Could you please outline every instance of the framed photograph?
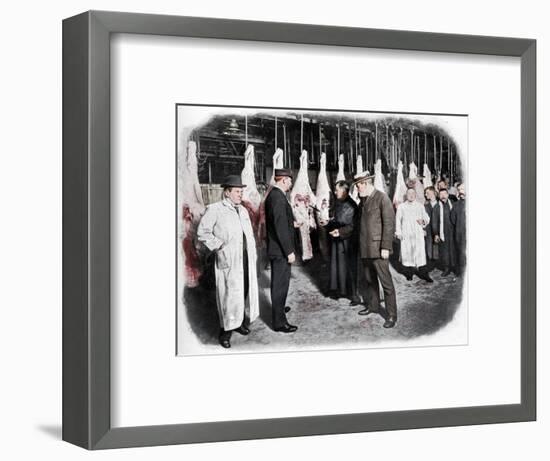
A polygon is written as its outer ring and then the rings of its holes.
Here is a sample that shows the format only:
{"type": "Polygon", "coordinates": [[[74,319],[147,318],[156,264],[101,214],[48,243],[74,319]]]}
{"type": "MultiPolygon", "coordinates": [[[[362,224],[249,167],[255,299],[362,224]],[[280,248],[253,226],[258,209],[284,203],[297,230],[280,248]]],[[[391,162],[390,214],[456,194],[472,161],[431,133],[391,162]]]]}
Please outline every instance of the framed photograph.
{"type": "Polygon", "coordinates": [[[97,449],[491,423],[533,421],[536,417],[536,40],[92,11],[63,21],[63,440],[90,449],[97,449]],[[498,178],[510,176],[510,191],[500,190],[498,178]]]}

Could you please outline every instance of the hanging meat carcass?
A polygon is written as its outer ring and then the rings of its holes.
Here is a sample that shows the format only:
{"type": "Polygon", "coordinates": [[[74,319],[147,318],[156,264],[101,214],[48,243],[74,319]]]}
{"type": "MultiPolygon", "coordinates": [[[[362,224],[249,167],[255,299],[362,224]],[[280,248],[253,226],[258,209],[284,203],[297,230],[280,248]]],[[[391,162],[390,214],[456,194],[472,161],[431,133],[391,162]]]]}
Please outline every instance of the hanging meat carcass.
{"type": "Polygon", "coordinates": [[[418,176],[416,163],[412,162],[409,165],[409,170],[408,187],[414,188],[416,192],[416,200],[422,204],[424,204],[425,200],[424,193],[424,188],[419,177],[418,176]]]}
{"type": "Polygon", "coordinates": [[[196,237],[196,232],[199,220],[204,212],[205,208],[204,202],[198,176],[198,172],[197,157],[196,153],[197,147],[195,141],[189,141],[181,163],[179,172],[181,180],[182,232],[181,236],[182,244],[184,267],[184,282],[187,287],[197,287],[202,271],[198,251],[199,246],[196,237]]]}
{"type": "MultiPolygon", "coordinates": [[[[358,155],[356,162],[356,173],[354,174],[358,174],[363,172],[363,165],[362,156],[358,155]]],[[[354,201],[359,204],[360,199],[359,198],[357,187],[354,185],[352,185],[350,194],[354,201]]]]}
{"type": "Polygon", "coordinates": [[[325,261],[329,261],[329,250],[330,246],[326,230],[323,226],[329,221],[329,215],[331,192],[326,170],[326,154],[321,152],[320,161],[320,168],[317,180],[316,188],[315,192],[317,205],[315,214],[317,219],[319,247],[321,253],[325,261]]]}
{"type": "Polygon", "coordinates": [[[317,205],[316,212],[318,221],[328,222],[329,218],[330,197],[331,191],[326,171],[326,154],[322,153],[320,157],[320,168],[315,191],[317,205]]]}
{"type": "Polygon", "coordinates": [[[374,181],[374,186],[376,189],[386,193],[385,179],[384,178],[382,171],[382,163],[381,159],[378,159],[375,164],[374,167],[374,172],[375,176],[374,181]]]}
{"type": "Polygon", "coordinates": [[[433,186],[432,175],[430,170],[427,164],[425,163],[424,162],[423,169],[423,175],[424,177],[422,181],[423,185],[424,190],[428,187],[433,186]]]}
{"type": "Polygon", "coordinates": [[[266,234],[265,221],[265,201],[272,188],[275,184],[275,169],[283,169],[283,158],[284,154],[283,149],[277,148],[272,158],[272,174],[269,183],[269,185],[260,204],[259,213],[258,223],[257,228],[255,233],[257,241],[260,245],[265,241],[266,234]]]}
{"type": "Polygon", "coordinates": [[[400,204],[404,202],[407,190],[407,186],[405,182],[403,171],[403,162],[400,160],[398,163],[396,181],[396,188],[394,193],[393,202],[394,207],[397,208],[400,204]]]}
{"type": "Polygon", "coordinates": [[[311,240],[310,235],[310,230],[316,227],[313,211],[317,201],[309,183],[308,170],[308,162],[307,151],[303,150],[300,159],[300,168],[290,195],[290,202],[292,206],[295,220],[299,226],[300,235],[302,247],[302,258],[305,262],[313,257],[311,240]]]}
{"type": "Polygon", "coordinates": [[[242,202],[249,214],[255,235],[257,235],[260,217],[260,213],[261,197],[256,185],[255,174],[255,163],[254,146],[249,144],[244,155],[245,161],[244,167],[241,173],[241,178],[242,184],[247,186],[243,190],[242,202]]]}
{"type": "MultiPolygon", "coordinates": [[[[272,175],[270,181],[270,186],[273,186],[275,183],[274,175],[275,169],[282,169],[283,167],[283,157],[284,153],[282,149],[278,148],[277,148],[272,158],[273,158],[273,164],[272,175]]],[[[266,195],[267,197],[267,192],[266,195]]]]}
{"type": "Polygon", "coordinates": [[[345,181],[344,164],[344,155],[340,154],[338,158],[338,170],[336,178],[336,182],[341,181],[345,181]]]}

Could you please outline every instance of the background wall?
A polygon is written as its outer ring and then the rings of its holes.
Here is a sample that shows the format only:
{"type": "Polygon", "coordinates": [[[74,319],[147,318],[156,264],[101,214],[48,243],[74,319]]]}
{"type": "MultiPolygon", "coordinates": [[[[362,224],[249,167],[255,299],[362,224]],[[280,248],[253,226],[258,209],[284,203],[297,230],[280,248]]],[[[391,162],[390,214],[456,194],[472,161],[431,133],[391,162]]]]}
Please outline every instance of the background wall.
{"type": "MultiPolygon", "coordinates": [[[[463,1],[445,5],[441,2],[396,0],[389,2],[332,1],[300,2],[289,0],[270,2],[206,0],[181,2],[175,1],[76,0],[52,2],[24,1],[5,3],[2,8],[0,94],[1,140],[0,190],[2,221],[0,228],[0,303],[2,310],[0,337],[2,360],[0,387],[0,430],[3,435],[2,458],[7,459],[31,459],[35,457],[77,460],[92,457],[96,459],[203,459],[219,457],[226,459],[334,459],[362,459],[366,458],[441,460],[482,459],[547,459],[550,404],[548,397],[550,363],[548,359],[549,337],[545,331],[550,319],[547,308],[549,293],[544,284],[550,274],[544,263],[550,256],[548,242],[541,237],[548,231],[549,215],[544,199],[543,172],[548,169],[548,138],[542,128],[548,125],[549,98],[544,82],[548,81],[550,29],[544,2],[463,1]],[[539,317],[539,414],[537,423],[512,424],[331,436],[124,450],[90,453],[60,441],[61,429],[61,19],[89,9],[96,9],[354,26],[536,38],[538,42],[539,210],[539,317]]],[[[492,178],[488,171],[487,199],[505,200],[508,193],[517,193],[517,172],[511,165],[509,178],[492,178]]],[[[352,382],[349,389],[360,397],[361,386],[352,382]]]]}

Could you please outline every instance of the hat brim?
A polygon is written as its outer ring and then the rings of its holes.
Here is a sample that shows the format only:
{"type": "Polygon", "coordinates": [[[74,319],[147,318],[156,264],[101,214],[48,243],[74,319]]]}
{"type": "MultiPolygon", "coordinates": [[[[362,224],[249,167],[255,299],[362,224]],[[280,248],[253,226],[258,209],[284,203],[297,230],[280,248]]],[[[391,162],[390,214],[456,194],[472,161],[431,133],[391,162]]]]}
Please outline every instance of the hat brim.
{"type": "Polygon", "coordinates": [[[362,182],[370,179],[374,179],[375,177],[375,175],[369,175],[371,176],[367,176],[359,178],[353,180],[352,185],[354,185],[360,182],[362,182]]]}
{"type": "Polygon", "coordinates": [[[293,175],[291,174],[274,174],[274,177],[288,177],[293,178],[293,175]]]}
{"type": "Polygon", "coordinates": [[[242,184],[221,184],[220,186],[223,188],[229,188],[227,187],[238,188],[243,188],[247,187],[246,185],[242,184]]]}

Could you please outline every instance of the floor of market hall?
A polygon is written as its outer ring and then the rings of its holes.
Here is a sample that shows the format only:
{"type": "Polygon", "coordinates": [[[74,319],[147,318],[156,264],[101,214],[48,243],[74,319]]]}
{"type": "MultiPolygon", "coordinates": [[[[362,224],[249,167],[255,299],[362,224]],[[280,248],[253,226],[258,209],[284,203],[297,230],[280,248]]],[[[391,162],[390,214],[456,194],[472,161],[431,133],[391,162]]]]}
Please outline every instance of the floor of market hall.
{"type": "MultiPolygon", "coordinates": [[[[384,318],[380,315],[361,316],[357,314],[365,305],[350,306],[349,299],[342,298],[335,300],[328,297],[326,292],[329,282],[329,266],[319,255],[306,263],[293,265],[287,303],[291,310],[287,315],[289,323],[298,327],[296,332],[288,334],[276,332],[271,328],[270,274],[264,263],[258,274],[260,298],[260,317],[250,324],[250,335],[243,336],[234,332],[231,339],[231,352],[270,352],[299,350],[383,347],[385,342],[405,344],[412,339],[436,333],[452,321],[458,309],[466,309],[462,301],[464,279],[453,274],[443,277],[440,269],[434,269],[430,274],[434,282],[429,283],[415,276],[411,282],[400,272],[399,263],[394,259],[390,266],[396,291],[398,310],[398,321],[393,329],[383,328],[384,318]]],[[[215,299],[215,284],[210,280],[197,288],[186,289],[185,296],[186,316],[192,331],[203,346],[215,353],[221,353],[222,349],[218,342],[219,322],[215,299]]]]}

